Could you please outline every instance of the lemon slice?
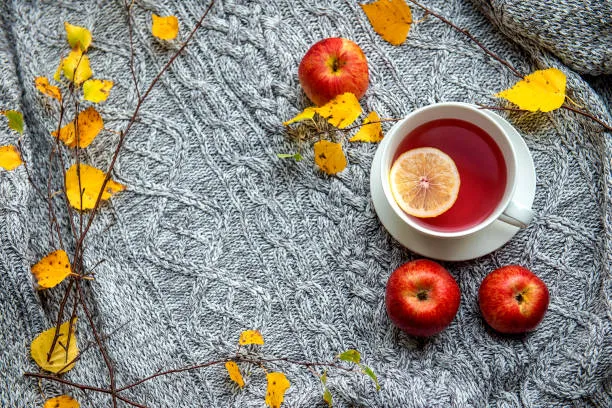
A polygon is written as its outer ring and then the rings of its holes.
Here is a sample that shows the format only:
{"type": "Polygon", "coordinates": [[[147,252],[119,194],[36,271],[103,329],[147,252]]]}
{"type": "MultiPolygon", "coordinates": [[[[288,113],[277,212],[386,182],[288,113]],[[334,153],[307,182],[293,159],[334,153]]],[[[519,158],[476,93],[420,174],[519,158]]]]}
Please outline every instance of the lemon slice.
{"type": "Polygon", "coordinates": [[[449,210],[457,199],[460,185],[460,176],[454,161],[446,154],[438,149],[429,147],[423,147],[410,150],[400,155],[392,165],[389,178],[392,195],[399,206],[406,214],[421,218],[435,217],[449,210]]]}

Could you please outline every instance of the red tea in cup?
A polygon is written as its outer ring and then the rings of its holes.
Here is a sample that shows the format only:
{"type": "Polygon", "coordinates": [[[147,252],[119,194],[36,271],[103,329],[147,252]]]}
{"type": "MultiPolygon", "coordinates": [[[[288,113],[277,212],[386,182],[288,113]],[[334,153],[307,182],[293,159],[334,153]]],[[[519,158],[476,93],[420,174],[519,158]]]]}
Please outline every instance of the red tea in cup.
{"type": "Polygon", "coordinates": [[[493,139],[484,130],[469,122],[457,119],[436,119],[421,125],[409,132],[399,145],[393,158],[394,162],[403,152],[420,147],[434,147],[445,153],[453,159],[458,170],[461,182],[457,199],[450,209],[437,217],[423,218],[408,216],[415,222],[429,229],[442,232],[452,232],[466,230],[479,224],[488,218],[497,208],[504,195],[507,181],[507,173],[503,153],[493,139]]]}

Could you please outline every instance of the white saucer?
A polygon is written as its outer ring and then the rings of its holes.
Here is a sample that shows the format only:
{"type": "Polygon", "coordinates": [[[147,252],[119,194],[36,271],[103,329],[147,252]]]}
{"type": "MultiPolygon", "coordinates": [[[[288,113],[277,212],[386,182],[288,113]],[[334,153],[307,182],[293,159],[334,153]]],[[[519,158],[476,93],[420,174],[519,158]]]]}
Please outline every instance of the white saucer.
{"type": "MultiPolygon", "coordinates": [[[[438,238],[427,236],[404,223],[393,210],[385,198],[380,180],[380,171],[381,151],[386,139],[382,140],[373,160],[370,181],[371,195],[375,210],[381,222],[390,234],[401,244],[412,251],[426,257],[446,261],[460,261],[472,259],[491,253],[505,244],[518,232],[519,228],[498,220],[482,230],[468,236],[459,238],[438,238]]],[[[483,111],[497,121],[500,126],[507,132],[514,146],[517,159],[517,184],[514,198],[519,203],[531,209],[535,195],[536,179],[534,163],[528,148],[521,136],[505,119],[494,113],[483,109],[483,111]]]]}

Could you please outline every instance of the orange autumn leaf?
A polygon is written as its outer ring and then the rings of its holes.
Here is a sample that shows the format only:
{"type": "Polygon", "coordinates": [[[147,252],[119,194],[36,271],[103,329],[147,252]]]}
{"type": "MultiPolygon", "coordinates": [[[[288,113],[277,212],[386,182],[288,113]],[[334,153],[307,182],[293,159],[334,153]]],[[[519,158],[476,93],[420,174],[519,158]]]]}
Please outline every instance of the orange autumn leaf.
{"type": "Polygon", "coordinates": [[[548,112],[560,108],[563,104],[565,100],[566,78],[565,74],[561,71],[555,68],[550,68],[543,70],[538,70],[530,74],[510,88],[495,94],[496,97],[503,98],[515,104],[521,109],[533,112],[537,111],[548,112]]]}
{"type": "MultiPolygon", "coordinates": [[[[79,48],[74,48],[61,62],[61,69],[65,77],[78,86],[93,75],[90,65],[88,56],[84,54],[79,48]]],[[[57,77],[57,72],[55,78],[57,77]]]]}
{"type": "Polygon", "coordinates": [[[54,373],[64,373],[72,369],[75,365],[74,360],[79,353],[75,330],[76,318],[72,322],[68,321],[61,324],[56,345],[53,347],[53,351],[48,359],[49,352],[52,348],[56,327],[53,327],[41,333],[31,342],[30,349],[31,356],[41,369],[54,373]]]}
{"type": "Polygon", "coordinates": [[[109,97],[110,91],[114,84],[114,82],[110,80],[90,79],[83,83],[83,95],[84,99],[92,102],[97,103],[104,101],[109,97]]]}
{"type": "Polygon", "coordinates": [[[284,399],[284,395],[286,391],[290,386],[290,383],[284,374],[280,372],[271,372],[266,375],[267,383],[267,389],[266,394],[265,403],[272,408],[280,408],[281,405],[284,399]]]}
{"type": "Polygon", "coordinates": [[[375,111],[371,111],[368,115],[364,121],[360,129],[349,141],[352,142],[365,142],[376,143],[380,142],[383,138],[383,133],[379,115],[375,111]]]}
{"type": "Polygon", "coordinates": [[[68,256],[64,250],[58,250],[48,254],[38,262],[31,267],[31,272],[34,276],[40,289],[45,289],[54,287],[63,281],[68,276],[72,273],[68,256]]]}
{"type": "Polygon", "coordinates": [[[170,16],[162,17],[152,14],[152,34],[157,38],[164,40],[173,40],[178,35],[179,27],[178,19],[174,16],[170,16]]]}
{"type": "MultiPolygon", "coordinates": [[[[66,193],[69,202],[72,207],[78,210],[88,210],[94,208],[97,198],[102,188],[105,178],[105,173],[97,168],[82,163],[78,168],[75,163],[67,170],[65,183],[66,193]],[[80,169],[80,184],[79,181],[79,173],[78,169],[80,169]],[[81,200],[81,193],[82,195],[82,203],[81,200]]],[[[110,199],[115,193],[125,190],[126,186],[111,179],[107,182],[101,197],[102,201],[110,199]]]]}
{"type": "Polygon", "coordinates": [[[60,89],[56,86],[50,85],[49,80],[45,77],[40,76],[35,78],[35,86],[37,90],[44,94],[61,102],[62,98],[60,89]]]}
{"type": "MultiPolygon", "coordinates": [[[[89,107],[78,114],[76,127],[75,124],[75,120],[69,123],[59,130],[59,139],[65,143],[69,147],[76,147],[77,145],[76,128],[78,127],[78,146],[82,148],[89,146],[104,127],[103,121],[99,113],[93,107],[89,107]]],[[[58,137],[58,131],[54,131],[51,133],[53,137],[58,137]]]]}
{"type": "Polygon", "coordinates": [[[240,388],[244,388],[244,381],[239,368],[237,364],[233,361],[229,361],[225,363],[225,367],[230,377],[230,379],[234,381],[240,388]]]}
{"type": "Polygon", "coordinates": [[[92,36],[90,31],[86,28],[78,26],[73,25],[65,21],[64,25],[67,36],[67,40],[72,50],[77,48],[84,52],[88,49],[91,44],[92,40],[92,36]]]}
{"type": "Polygon", "coordinates": [[[0,146],[0,167],[8,171],[12,171],[24,163],[19,152],[16,146],[12,145],[7,145],[3,146],[0,146]]]}
{"type": "Polygon", "coordinates": [[[337,96],[321,107],[309,107],[291,119],[282,124],[287,125],[297,122],[313,118],[315,113],[327,119],[329,123],[339,128],[344,128],[353,123],[363,111],[355,95],[349,92],[347,92],[337,96]]]}
{"type": "Polygon", "coordinates": [[[334,175],[340,172],[346,168],[347,162],[341,144],[332,142],[327,140],[320,140],[314,144],[314,159],[316,164],[326,173],[330,175],[334,175]]]}
{"type": "Polygon", "coordinates": [[[402,44],[406,39],[413,21],[410,7],[406,4],[405,0],[379,0],[369,4],[359,4],[368,18],[375,32],[381,36],[386,41],[396,46],[402,44]]]}
{"type": "Polygon", "coordinates": [[[264,340],[262,334],[257,330],[246,330],[241,333],[239,339],[239,345],[243,346],[244,345],[254,344],[259,345],[264,345],[264,340]]]}
{"type": "Polygon", "coordinates": [[[70,396],[66,395],[62,395],[57,397],[51,398],[46,401],[43,408],[79,408],[80,406],[77,400],[76,400],[70,396]]]}

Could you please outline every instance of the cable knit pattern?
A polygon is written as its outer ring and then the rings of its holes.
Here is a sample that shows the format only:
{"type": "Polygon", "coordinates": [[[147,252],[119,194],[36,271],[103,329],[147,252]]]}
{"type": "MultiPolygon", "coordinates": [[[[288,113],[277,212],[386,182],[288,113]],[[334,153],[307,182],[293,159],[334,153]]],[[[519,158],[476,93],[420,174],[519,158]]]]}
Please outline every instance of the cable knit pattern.
{"type": "MultiPolygon", "coordinates": [[[[233,352],[240,331],[253,328],[263,331],[266,354],[313,361],[328,360],[345,349],[357,348],[382,381],[378,394],[367,377],[331,371],[328,384],[338,407],[612,407],[612,255],[611,136],[589,120],[563,110],[547,114],[508,114],[533,153],[537,175],[534,223],[493,254],[468,262],[444,263],[462,288],[459,314],[447,330],[430,339],[414,339],[393,327],[384,310],[384,291],[387,278],[398,265],[417,257],[390,238],[375,215],[369,192],[369,175],[376,144],[347,145],[349,167],[335,178],[316,171],[310,148],[300,163],[278,160],[275,154],[294,150],[283,136],[281,123],[308,104],[296,78],[299,61],[311,44],[324,37],[343,36],[358,42],[368,58],[372,81],[361,105],[386,117],[400,117],[421,106],[440,101],[461,101],[491,105],[499,102],[491,95],[516,81],[510,72],[450,27],[431,17],[415,25],[406,44],[396,48],[380,40],[355,1],[219,0],[192,43],[152,93],[128,139],[112,176],[129,188],[104,206],[88,237],[85,261],[89,268],[104,258],[86,295],[103,333],[129,323],[107,342],[120,386],[158,371],[224,357],[233,352]],[[479,314],[476,290],[486,274],[498,266],[516,262],[533,270],[551,288],[551,306],[542,324],[534,333],[516,337],[499,336],[486,327],[479,314]]],[[[56,108],[32,87],[35,75],[52,76],[62,53],[67,53],[63,21],[89,27],[95,36],[90,55],[94,76],[116,81],[109,100],[100,107],[108,129],[123,129],[137,99],[128,68],[129,46],[123,1],[6,1],[0,4],[1,108],[23,110],[26,122],[24,153],[37,184],[45,186],[56,108]]],[[[426,0],[428,6],[455,21],[524,73],[550,65],[565,71],[572,99],[612,124],[606,100],[569,67],[585,72],[610,72],[609,21],[610,14],[599,15],[597,1],[520,2],[488,1],[485,10],[509,38],[466,0],[426,0]],[[562,18],[587,3],[573,19],[562,18]],[[546,50],[558,53],[566,66],[546,50]],[[519,12],[533,6],[533,14],[519,12]]],[[[38,407],[44,400],[36,381],[25,379],[21,373],[37,369],[27,354],[31,338],[54,323],[61,289],[36,293],[28,267],[51,250],[47,205],[28,184],[24,167],[0,174],[0,366],[3,378],[0,397],[2,407],[38,407]]],[[[221,366],[156,379],[132,389],[124,395],[152,407],[262,407],[266,384],[255,367],[244,390],[236,389],[221,366]]],[[[135,1],[136,77],[142,86],[148,84],[176,47],[156,41],[150,34],[150,13],[178,15],[183,39],[208,4],[203,1],[135,1]]],[[[291,381],[284,407],[323,407],[321,382],[304,368],[278,365],[291,381]]],[[[106,387],[108,379],[100,354],[90,349],[66,379],[106,387]]],[[[105,169],[118,136],[105,131],[87,150],[87,162],[105,169]]],[[[69,391],[86,407],[110,407],[108,396],[44,384],[46,396],[69,391]]],[[[78,324],[81,347],[92,338],[83,318],[78,324]]],[[[2,126],[0,144],[15,143],[15,135],[2,126]]],[[[598,81],[598,89],[610,95],[609,82],[598,81]]],[[[68,219],[62,214],[61,228],[68,232],[68,219]]],[[[424,15],[415,8],[415,20],[424,15]]]]}

